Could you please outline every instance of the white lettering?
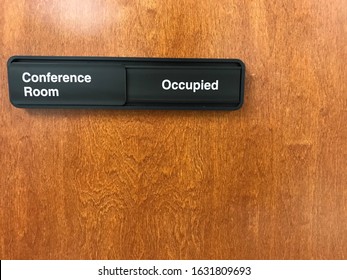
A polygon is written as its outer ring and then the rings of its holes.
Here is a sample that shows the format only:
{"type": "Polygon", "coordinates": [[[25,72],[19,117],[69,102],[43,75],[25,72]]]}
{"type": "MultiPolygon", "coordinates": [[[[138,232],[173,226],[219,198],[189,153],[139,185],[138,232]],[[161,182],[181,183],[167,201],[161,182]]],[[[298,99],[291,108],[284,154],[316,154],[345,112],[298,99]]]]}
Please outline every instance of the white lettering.
{"type": "Polygon", "coordinates": [[[198,82],[194,82],[193,85],[193,91],[194,93],[198,90],[200,89],[200,83],[198,82]]]}
{"type": "Polygon", "coordinates": [[[32,75],[31,78],[31,82],[37,83],[39,80],[39,76],[37,75],[32,75]]]}
{"type": "Polygon", "coordinates": [[[46,97],[59,97],[59,90],[57,89],[33,89],[30,87],[24,87],[24,96],[27,97],[41,97],[39,96],[46,97]]]}
{"type": "Polygon", "coordinates": [[[27,97],[28,95],[29,93],[31,97],[31,87],[24,87],[24,96],[27,97]]]}
{"type": "Polygon", "coordinates": [[[173,82],[171,87],[172,87],[173,90],[177,90],[178,88],[178,83],[177,82],[173,82]]]}
{"type": "MultiPolygon", "coordinates": [[[[69,76],[67,75],[63,75],[63,81],[66,83],[68,83],[70,80],[69,76]]],[[[73,81],[74,77],[77,77],[73,75],[71,75],[71,81],[73,81]]]]}
{"type": "Polygon", "coordinates": [[[168,79],[162,81],[162,88],[165,90],[169,90],[171,86],[171,84],[170,80],[166,80],[168,79]],[[168,84],[166,87],[165,84],[168,84]]]}
{"type": "Polygon", "coordinates": [[[30,73],[26,72],[24,74],[23,72],[22,78],[23,82],[28,83],[30,82],[30,73]],[[26,76],[29,76],[29,79],[26,79],[26,76]]]}
{"type": "Polygon", "coordinates": [[[91,83],[91,76],[89,75],[85,75],[84,82],[89,83],[91,83]]]}
{"type": "Polygon", "coordinates": [[[34,95],[36,97],[40,96],[41,92],[39,89],[33,89],[32,91],[32,95],[34,95]]]}
{"type": "MultiPolygon", "coordinates": [[[[46,75],[39,75],[38,78],[40,82],[47,82],[47,78],[46,75]]],[[[34,77],[32,78],[37,78],[35,77],[34,77]]]]}
{"type": "MultiPolygon", "coordinates": [[[[206,81],[202,80],[199,82],[171,82],[170,80],[166,79],[162,81],[162,88],[165,90],[171,90],[169,89],[176,90],[191,90],[195,93],[196,91],[203,90],[214,90],[212,91],[218,90],[219,86],[219,80],[217,80],[213,82],[204,82],[206,81]]],[[[85,80],[86,82],[86,77],[85,80]]]]}
{"type": "Polygon", "coordinates": [[[217,80],[211,84],[212,91],[213,90],[218,90],[218,85],[219,81],[217,80]]]}
{"type": "Polygon", "coordinates": [[[62,83],[60,82],[69,83],[91,83],[92,79],[93,78],[89,75],[79,75],[73,74],[69,75],[65,74],[60,74],[58,75],[50,73],[52,72],[48,72],[45,74],[31,74],[28,72],[24,72],[22,75],[22,81],[25,83],[51,83],[49,82],[56,83],[62,83]]]}

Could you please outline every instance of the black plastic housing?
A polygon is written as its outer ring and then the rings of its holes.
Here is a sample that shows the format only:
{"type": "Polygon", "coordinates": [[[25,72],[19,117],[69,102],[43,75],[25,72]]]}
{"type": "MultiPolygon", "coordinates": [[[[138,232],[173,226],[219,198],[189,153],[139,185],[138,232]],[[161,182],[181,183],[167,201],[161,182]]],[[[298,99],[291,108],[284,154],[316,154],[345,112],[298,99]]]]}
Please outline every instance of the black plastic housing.
{"type": "Polygon", "coordinates": [[[14,106],[22,108],[101,108],[124,109],[189,109],[232,110],[239,109],[243,103],[245,71],[244,63],[240,60],[234,59],[175,59],[153,58],[114,58],[92,57],[55,57],[15,56],[8,59],[8,73],[10,100],[14,106]]]}

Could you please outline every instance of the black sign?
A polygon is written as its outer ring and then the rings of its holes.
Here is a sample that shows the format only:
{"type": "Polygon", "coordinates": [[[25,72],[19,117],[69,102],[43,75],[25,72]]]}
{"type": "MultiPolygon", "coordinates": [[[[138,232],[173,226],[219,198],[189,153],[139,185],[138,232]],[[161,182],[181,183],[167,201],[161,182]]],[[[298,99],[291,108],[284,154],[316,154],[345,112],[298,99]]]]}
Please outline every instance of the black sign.
{"type": "Polygon", "coordinates": [[[212,59],[157,59],[135,58],[94,58],[72,57],[11,57],[8,62],[8,69],[10,100],[14,106],[25,108],[41,108],[97,107],[121,109],[223,109],[228,110],[241,108],[243,96],[245,69],[243,64],[240,60],[212,59]]]}

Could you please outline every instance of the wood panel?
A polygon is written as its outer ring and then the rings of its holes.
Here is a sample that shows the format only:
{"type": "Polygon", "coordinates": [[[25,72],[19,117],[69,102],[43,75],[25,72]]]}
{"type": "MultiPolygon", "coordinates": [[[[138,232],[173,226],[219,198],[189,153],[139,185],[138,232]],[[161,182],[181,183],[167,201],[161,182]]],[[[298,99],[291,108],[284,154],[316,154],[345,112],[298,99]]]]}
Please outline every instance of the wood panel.
{"type": "Polygon", "coordinates": [[[0,259],[347,259],[347,135],[346,48],[347,6],[344,0],[247,1],[107,0],[86,1],[1,0],[0,19],[1,90],[0,111],[0,259]],[[233,112],[171,111],[63,110],[25,110],[11,107],[8,96],[6,61],[11,55],[32,55],[239,58],[246,63],[245,105],[241,110],[233,112]]]}

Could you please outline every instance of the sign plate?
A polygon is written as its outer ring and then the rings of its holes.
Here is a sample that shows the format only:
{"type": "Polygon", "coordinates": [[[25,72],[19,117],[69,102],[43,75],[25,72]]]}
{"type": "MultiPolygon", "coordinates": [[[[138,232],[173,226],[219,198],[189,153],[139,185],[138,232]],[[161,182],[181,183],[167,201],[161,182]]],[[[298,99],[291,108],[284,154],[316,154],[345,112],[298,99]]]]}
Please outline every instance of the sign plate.
{"type": "Polygon", "coordinates": [[[237,109],[242,106],[244,85],[245,69],[244,65],[240,60],[220,59],[172,59],[120,58],[54,57],[27,57],[17,56],[9,59],[8,66],[9,89],[11,102],[14,106],[24,108],[68,108],[72,107],[91,108],[98,107],[120,109],[221,109],[228,110],[237,109]]]}

